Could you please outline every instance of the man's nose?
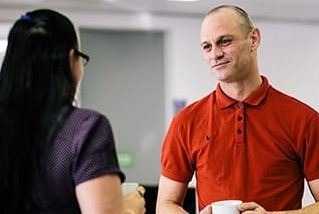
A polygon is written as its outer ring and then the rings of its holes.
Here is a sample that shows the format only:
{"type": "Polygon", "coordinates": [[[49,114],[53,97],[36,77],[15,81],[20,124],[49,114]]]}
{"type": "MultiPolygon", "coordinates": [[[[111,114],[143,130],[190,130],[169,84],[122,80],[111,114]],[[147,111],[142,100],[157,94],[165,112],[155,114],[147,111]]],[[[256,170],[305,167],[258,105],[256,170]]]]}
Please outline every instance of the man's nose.
{"type": "Polygon", "coordinates": [[[210,53],[210,57],[215,60],[217,60],[223,57],[224,56],[224,52],[223,52],[222,48],[221,48],[217,46],[213,46],[211,49],[210,53]]]}

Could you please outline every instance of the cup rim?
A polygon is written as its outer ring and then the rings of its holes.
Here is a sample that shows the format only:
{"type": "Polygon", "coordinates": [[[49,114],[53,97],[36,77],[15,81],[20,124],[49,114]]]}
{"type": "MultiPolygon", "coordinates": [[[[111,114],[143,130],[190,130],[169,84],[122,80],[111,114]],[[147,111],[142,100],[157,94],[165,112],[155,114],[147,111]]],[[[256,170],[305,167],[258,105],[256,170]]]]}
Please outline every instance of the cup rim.
{"type": "Polygon", "coordinates": [[[125,182],[121,184],[122,192],[124,196],[134,191],[139,185],[137,182],[125,182]]]}
{"type": "Polygon", "coordinates": [[[125,182],[121,183],[121,186],[136,186],[140,185],[136,182],[125,182]]]}
{"type": "Polygon", "coordinates": [[[243,201],[239,200],[223,200],[219,201],[216,201],[210,204],[213,206],[225,206],[234,205],[238,205],[243,203],[243,201]]]}

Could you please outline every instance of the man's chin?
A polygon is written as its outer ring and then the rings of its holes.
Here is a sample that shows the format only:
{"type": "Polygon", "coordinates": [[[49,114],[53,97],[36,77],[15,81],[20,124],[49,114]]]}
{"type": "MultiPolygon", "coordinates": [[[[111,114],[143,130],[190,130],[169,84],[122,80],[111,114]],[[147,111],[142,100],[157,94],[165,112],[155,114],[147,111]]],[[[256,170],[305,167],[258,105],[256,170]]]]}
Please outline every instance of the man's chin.
{"type": "Polygon", "coordinates": [[[228,77],[227,73],[229,73],[225,70],[219,70],[213,69],[212,72],[213,76],[217,79],[215,80],[222,81],[223,81],[227,79],[228,77]]]}

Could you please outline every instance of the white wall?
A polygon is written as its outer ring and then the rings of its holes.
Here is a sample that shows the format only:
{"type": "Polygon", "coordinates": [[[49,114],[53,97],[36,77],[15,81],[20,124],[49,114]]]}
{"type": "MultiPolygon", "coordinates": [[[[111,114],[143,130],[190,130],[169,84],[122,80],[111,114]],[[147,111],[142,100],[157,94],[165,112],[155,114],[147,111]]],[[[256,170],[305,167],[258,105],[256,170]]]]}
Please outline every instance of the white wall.
{"type": "MultiPolygon", "coordinates": [[[[187,103],[190,103],[210,92],[215,86],[216,82],[211,75],[201,56],[199,41],[199,30],[202,17],[196,16],[191,17],[173,16],[170,17],[162,15],[152,16],[148,14],[101,14],[84,12],[64,11],[67,15],[79,25],[85,27],[108,29],[155,29],[165,32],[165,45],[164,49],[166,92],[166,124],[168,125],[173,114],[172,99],[186,99],[187,103]]],[[[318,60],[319,52],[319,23],[286,22],[275,20],[264,20],[260,19],[255,22],[261,28],[262,34],[262,42],[259,53],[260,72],[268,77],[271,83],[277,88],[307,103],[318,111],[319,109],[319,68],[318,60]]],[[[19,18],[20,12],[4,11],[0,11],[0,19],[7,20],[7,17],[13,13],[19,18]]],[[[306,204],[311,203],[311,197],[306,196],[304,203],[306,204]]]]}
{"type": "Polygon", "coordinates": [[[275,87],[304,101],[318,111],[319,109],[319,85],[317,81],[319,78],[319,66],[318,62],[319,50],[319,42],[318,38],[319,32],[319,22],[317,25],[304,23],[275,22],[257,21],[263,33],[263,40],[260,49],[260,71],[268,76],[275,87]]]}

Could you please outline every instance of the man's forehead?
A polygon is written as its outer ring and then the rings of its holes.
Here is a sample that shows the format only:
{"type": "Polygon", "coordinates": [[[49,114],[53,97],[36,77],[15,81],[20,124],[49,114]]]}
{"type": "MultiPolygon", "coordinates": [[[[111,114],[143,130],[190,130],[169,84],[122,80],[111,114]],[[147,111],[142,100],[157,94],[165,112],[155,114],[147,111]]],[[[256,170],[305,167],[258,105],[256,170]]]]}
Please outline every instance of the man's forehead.
{"type": "Polygon", "coordinates": [[[239,16],[238,12],[235,10],[231,8],[221,8],[207,15],[206,17],[219,16],[224,16],[233,17],[235,18],[239,16]]]}
{"type": "Polygon", "coordinates": [[[240,22],[240,18],[236,11],[233,10],[228,8],[223,8],[211,14],[206,16],[203,21],[202,26],[208,25],[219,26],[223,26],[226,24],[228,25],[233,24],[235,25],[240,22]]]}
{"type": "Polygon", "coordinates": [[[213,37],[215,39],[222,36],[229,35],[233,35],[238,33],[241,32],[240,24],[238,15],[232,10],[227,8],[223,8],[213,13],[205,17],[201,26],[201,40],[206,38],[213,37]],[[228,9],[228,10],[225,14],[222,10],[226,10],[228,9]]]}

